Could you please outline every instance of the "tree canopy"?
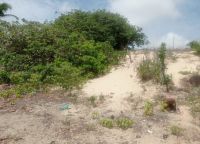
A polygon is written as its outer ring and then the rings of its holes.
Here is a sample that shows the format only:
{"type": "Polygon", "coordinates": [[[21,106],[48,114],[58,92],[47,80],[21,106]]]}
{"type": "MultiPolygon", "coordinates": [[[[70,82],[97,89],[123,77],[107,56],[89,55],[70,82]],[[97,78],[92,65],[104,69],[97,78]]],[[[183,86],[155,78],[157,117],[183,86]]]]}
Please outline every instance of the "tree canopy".
{"type": "Polygon", "coordinates": [[[109,12],[105,10],[98,10],[94,12],[86,12],[78,10],[75,10],[75,11],[64,14],[61,16],[56,20],[54,25],[58,27],[64,31],[73,32],[77,32],[82,34],[88,39],[100,42],[104,42],[106,41],[110,43],[113,47],[115,49],[123,49],[130,45],[131,46],[140,46],[144,44],[145,40],[145,36],[140,27],[129,24],[126,18],[118,14],[109,12]]]}
{"type": "Polygon", "coordinates": [[[4,17],[9,16],[16,17],[14,18],[18,19],[18,17],[14,15],[10,14],[6,14],[6,12],[10,9],[12,9],[11,5],[10,5],[6,3],[0,3],[0,17],[4,17]]]}

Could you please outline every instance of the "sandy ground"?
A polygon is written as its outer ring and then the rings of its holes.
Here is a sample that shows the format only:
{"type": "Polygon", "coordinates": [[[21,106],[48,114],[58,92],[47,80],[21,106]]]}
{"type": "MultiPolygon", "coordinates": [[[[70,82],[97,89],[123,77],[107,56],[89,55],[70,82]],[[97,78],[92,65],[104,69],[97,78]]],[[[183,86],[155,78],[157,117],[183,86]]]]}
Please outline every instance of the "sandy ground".
{"type": "MultiPolygon", "coordinates": [[[[150,100],[156,103],[156,97],[166,94],[165,89],[162,87],[151,82],[143,83],[137,78],[136,68],[144,57],[144,52],[138,51],[132,54],[132,58],[133,62],[130,62],[129,57],[118,67],[111,70],[111,72],[102,77],[91,80],[86,83],[81,90],[74,94],[70,97],[65,93],[59,90],[50,91],[44,94],[37,94],[37,95],[18,100],[11,100],[6,102],[0,99],[0,144],[85,144],[200,144],[200,127],[196,125],[199,121],[195,123],[193,118],[190,113],[189,108],[185,105],[178,103],[178,111],[174,113],[166,112],[161,112],[155,105],[154,115],[150,117],[144,116],[143,112],[145,100],[150,100]],[[134,124],[133,127],[126,130],[115,128],[110,129],[103,127],[99,124],[99,119],[104,117],[109,118],[128,117],[134,120],[134,124]],[[171,125],[177,125],[184,129],[182,135],[178,137],[171,134],[169,129],[171,125]],[[88,100],[91,96],[96,97],[95,108],[88,100]],[[60,110],[63,103],[70,104],[70,109],[64,110],[60,110]]],[[[180,73],[180,71],[188,71],[193,72],[200,63],[200,58],[194,55],[190,52],[176,52],[176,61],[168,60],[168,73],[172,74],[174,83],[176,88],[166,95],[172,95],[176,98],[183,97],[184,93],[180,90],[182,86],[181,83],[181,79],[188,76],[180,73]]]]}

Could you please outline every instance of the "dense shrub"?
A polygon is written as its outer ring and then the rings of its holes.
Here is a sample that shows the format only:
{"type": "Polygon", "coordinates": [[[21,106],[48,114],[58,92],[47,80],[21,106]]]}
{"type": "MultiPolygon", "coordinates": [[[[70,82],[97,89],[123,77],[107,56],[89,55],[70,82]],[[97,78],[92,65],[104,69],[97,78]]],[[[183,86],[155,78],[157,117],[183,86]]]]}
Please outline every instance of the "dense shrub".
{"type": "Polygon", "coordinates": [[[16,22],[10,23],[4,21],[0,21],[0,83],[8,83],[15,86],[10,90],[3,92],[6,96],[10,95],[23,94],[34,90],[40,88],[41,85],[53,85],[60,86],[66,89],[71,89],[74,87],[79,86],[85,79],[92,78],[105,73],[108,69],[110,65],[117,64],[124,55],[124,52],[118,51],[128,46],[138,46],[144,43],[145,39],[145,35],[142,33],[142,29],[136,26],[130,25],[124,17],[104,10],[97,10],[99,11],[92,12],[76,11],[70,12],[61,16],[53,22],[49,23],[30,22],[25,20],[21,23],[16,22]]]}
{"type": "Polygon", "coordinates": [[[193,41],[189,43],[189,45],[193,51],[194,50],[199,56],[200,52],[200,41],[193,41]]]}
{"type": "Polygon", "coordinates": [[[63,29],[63,31],[73,32],[77,32],[81,33],[86,36],[87,39],[93,40],[99,42],[104,42],[108,41],[114,48],[115,49],[122,49],[129,45],[138,46],[144,44],[145,38],[144,33],[142,33],[142,29],[136,26],[133,26],[128,23],[127,19],[118,14],[113,13],[103,10],[98,10],[94,12],[85,12],[78,10],[71,12],[61,16],[55,22],[55,26],[63,29]]]}

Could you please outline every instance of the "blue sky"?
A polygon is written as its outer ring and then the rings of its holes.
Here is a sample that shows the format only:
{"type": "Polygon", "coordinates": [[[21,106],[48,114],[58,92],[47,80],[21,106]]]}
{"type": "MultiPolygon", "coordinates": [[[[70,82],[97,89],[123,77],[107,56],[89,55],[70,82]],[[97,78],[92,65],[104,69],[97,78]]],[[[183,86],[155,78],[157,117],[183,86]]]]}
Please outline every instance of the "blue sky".
{"type": "Polygon", "coordinates": [[[0,2],[6,2],[12,4],[13,9],[8,12],[18,16],[25,19],[38,21],[53,20],[61,13],[75,9],[89,10],[102,9],[106,9],[110,11],[119,13],[124,16],[127,17],[130,23],[136,25],[141,26],[151,42],[150,46],[158,46],[162,42],[166,42],[170,48],[172,44],[174,38],[176,47],[184,47],[189,41],[194,40],[200,40],[200,21],[199,17],[200,13],[200,0],[0,0],[0,2]],[[55,12],[59,12],[56,14],[55,12]]]}

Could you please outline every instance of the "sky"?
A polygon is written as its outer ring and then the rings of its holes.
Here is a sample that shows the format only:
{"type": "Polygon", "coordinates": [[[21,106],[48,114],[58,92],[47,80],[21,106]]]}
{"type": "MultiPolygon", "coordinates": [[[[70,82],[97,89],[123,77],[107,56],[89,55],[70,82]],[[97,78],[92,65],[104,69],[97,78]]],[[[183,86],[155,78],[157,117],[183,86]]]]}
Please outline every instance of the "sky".
{"type": "Polygon", "coordinates": [[[118,13],[126,17],[131,24],[136,25],[142,27],[144,32],[147,36],[150,42],[149,47],[155,47],[159,46],[161,42],[167,43],[168,47],[172,47],[174,42],[175,48],[181,48],[185,47],[188,42],[194,40],[200,40],[200,17],[199,19],[200,11],[200,0],[0,0],[0,3],[5,2],[11,4],[13,10],[9,10],[8,13],[16,15],[20,18],[24,18],[28,20],[40,21],[41,22],[48,21],[52,21],[56,18],[62,13],[70,11],[74,9],[88,10],[105,9],[114,12],[118,13]]]}

